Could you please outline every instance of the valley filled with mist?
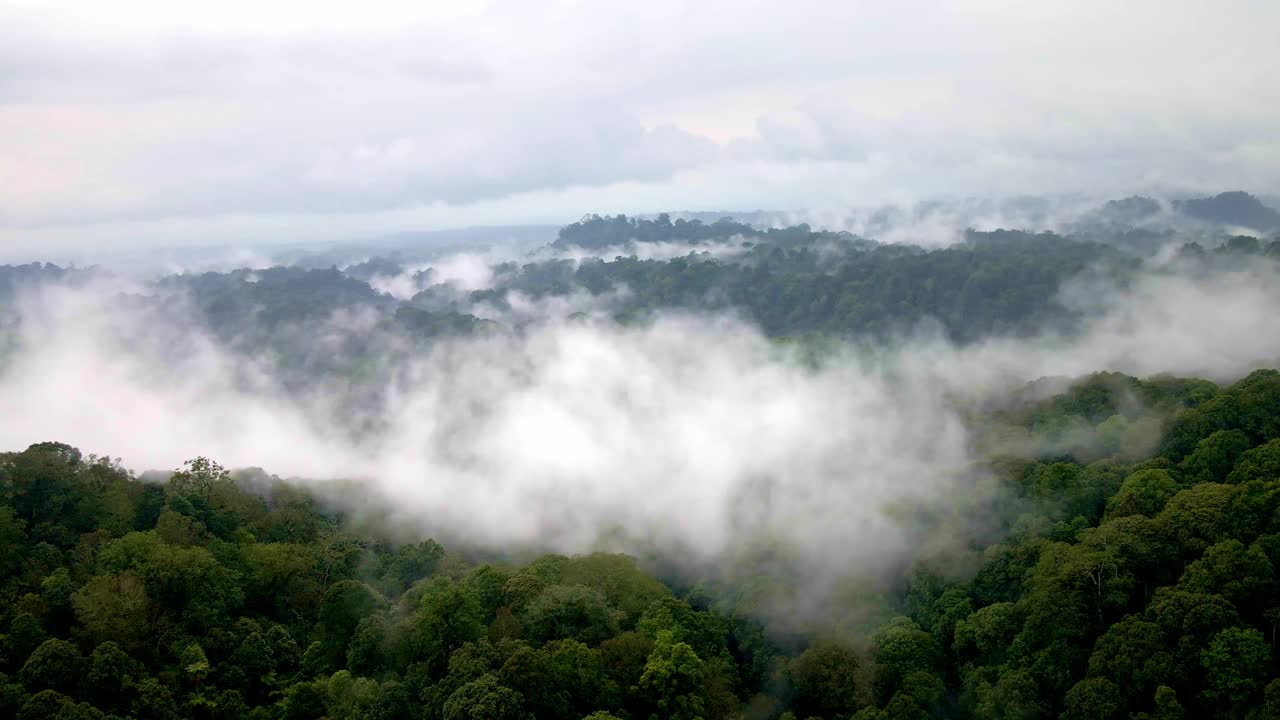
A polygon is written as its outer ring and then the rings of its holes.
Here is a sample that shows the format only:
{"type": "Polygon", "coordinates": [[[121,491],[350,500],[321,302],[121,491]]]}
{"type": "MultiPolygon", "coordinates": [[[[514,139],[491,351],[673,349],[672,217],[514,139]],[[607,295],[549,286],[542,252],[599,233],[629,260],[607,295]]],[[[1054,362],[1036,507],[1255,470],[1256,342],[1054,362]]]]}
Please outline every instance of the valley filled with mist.
{"type": "Polygon", "coordinates": [[[1280,718],[1280,213],[1268,198],[1232,192],[1100,198],[1045,196],[890,205],[844,212],[592,214],[565,226],[497,226],[310,245],[88,254],[93,263],[31,261],[0,268],[0,495],[0,715],[27,718],[623,719],[894,720],[901,718],[1280,718]]]}

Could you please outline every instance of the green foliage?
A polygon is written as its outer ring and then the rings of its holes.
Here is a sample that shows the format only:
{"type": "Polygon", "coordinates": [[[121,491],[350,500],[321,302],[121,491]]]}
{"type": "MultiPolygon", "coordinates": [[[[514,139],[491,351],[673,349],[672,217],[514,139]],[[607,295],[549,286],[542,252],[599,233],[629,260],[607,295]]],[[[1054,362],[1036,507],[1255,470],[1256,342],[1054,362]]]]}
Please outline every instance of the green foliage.
{"type": "Polygon", "coordinates": [[[429,583],[419,601],[417,611],[411,622],[411,640],[414,657],[436,667],[446,662],[450,654],[468,642],[477,641],[485,635],[483,611],[473,589],[444,578],[436,578],[429,583]]]}
{"type": "Polygon", "coordinates": [[[1248,436],[1240,430],[1220,430],[1200,441],[1193,452],[1180,463],[1179,468],[1186,483],[1218,482],[1225,481],[1241,454],[1252,448],[1248,436]]]}
{"type": "Polygon", "coordinates": [[[152,611],[152,604],[146,592],[146,583],[139,574],[131,569],[118,573],[96,576],[73,594],[71,600],[78,618],[87,631],[97,642],[116,642],[127,648],[136,648],[144,641],[152,611]]]}
{"type": "Polygon", "coordinates": [[[1160,686],[1155,693],[1153,720],[1181,720],[1185,715],[1185,709],[1178,699],[1176,692],[1169,686],[1160,686]]]}
{"type": "Polygon", "coordinates": [[[176,720],[181,717],[180,713],[171,691],[157,680],[153,678],[145,678],[138,684],[135,699],[132,704],[132,714],[142,718],[149,718],[155,720],[176,720]]]}
{"type": "Polygon", "coordinates": [[[1120,695],[1120,688],[1112,681],[1104,677],[1092,677],[1079,681],[1065,696],[1065,709],[1061,716],[1061,720],[1112,720],[1119,717],[1123,707],[1120,695]]]}
{"type": "MultiPolygon", "coordinates": [[[[773,336],[891,334],[929,318],[939,322],[952,337],[966,342],[987,334],[1026,331],[1049,324],[1066,324],[1071,316],[1051,300],[1061,281],[1093,262],[1119,261],[1119,257],[1101,246],[1071,241],[1055,236],[1014,232],[970,233],[964,244],[932,251],[871,243],[843,234],[814,232],[806,225],[763,232],[733,223],[697,226],[686,242],[699,243],[741,236],[754,240],[740,258],[720,259],[698,253],[663,261],[620,256],[610,260],[551,260],[498,269],[498,287],[472,294],[472,298],[504,307],[511,292],[536,297],[563,295],[582,289],[600,295],[625,285],[630,291],[617,316],[635,319],[656,308],[739,308],[773,336]]],[[[563,229],[557,244],[597,248],[655,241],[651,237],[682,236],[673,223],[668,230],[655,230],[649,221],[596,217],[563,229]]],[[[430,299],[430,289],[419,300],[430,299]]]]}
{"type": "Polygon", "coordinates": [[[1225,481],[1232,484],[1240,484],[1253,480],[1275,480],[1280,479],[1280,439],[1274,439],[1267,443],[1241,453],[1225,481]]]}
{"type": "Polygon", "coordinates": [[[602,593],[607,604],[623,612],[619,622],[624,629],[628,629],[655,602],[669,597],[671,593],[663,584],[640,570],[633,558],[623,555],[597,553],[591,555],[569,559],[560,570],[559,583],[565,585],[580,585],[594,589],[602,593]]]}
{"type": "MultiPolygon", "coordinates": [[[[171,545],[163,542],[155,532],[133,532],[108,544],[99,554],[99,567],[107,573],[135,572],[144,582],[146,596],[153,598],[165,607],[177,610],[178,619],[192,631],[201,631],[227,620],[230,612],[238,608],[243,598],[238,572],[223,566],[206,548],[171,545]]],[[[128,606],[134,612],[143,602],[139,597],[128,606]]]]}
{"type": "Polygon", "coordinates": [[[471,571],[465,581],[472,590],[480,603],[483,615],[487,618],[494,618],[499,607],[503,607],[505,600],[504,588],[510,577],[510,573],[492,565],[483,565],[471,571]]]}
{"type": "Polygon", "coordinates": [[[376,675],[389,659],[387,619],[381,613],[362,618],[356,627],[347,646],[346,658],[346,667],[353,672],[362,675],[376,675]]]}
{"type": "Polygon", "coordinates": [[[849,715],[858,709],[858,674],[860,663],[856,653],[849,649],[835,644],[821,644],[810,647],[789,663],[788,669],[792,687],[792,705],[801,716],[841,717],[849,715]]]}
{"type": "Polygon", "coordinates": [[[12,573],[17,567],[22,557],[21,550],[25,540],[25,532],[26,522],[16,516],[16,511],[12,507],[0,505],[0,572],[7,574],[12,573]]]}
{"type": "Polygon", "coordinates": [[[519,693],[500,684],[494,675],[486,675],[462,686],[449,697],[444,706],[443,720],[524,720],[527,716],[522,708],[523,700],[519,693]]]}
{"type": "Polygon", "coordinates": [[[24,685],[34,691],[47,689],[60,691],[70,694],[77,686],[84,668],[83,658],[77,648],[67,641],[51,637],[34,650],[22,666],[19,675],[24,685]]]}
{"type": "Polygon", "coordinates": [[[1174,655],[1167,647],[1166,635],[1158,625],[1133,616],[1128,616],[1111,626],[1095,643],[1093,652],[1089,659],[1089,676],[1098,679],[1106,679],[1112,688],[1107,694],[1115,699],[1117,711],[1121,706],[1121,691],[1135,703],[1155,692],[1157,687],[1177,680],[1178,671],[1174,655]]]}
{"type": "Polygon", "coordinates": [[[1161,512],[1155,518],[1164,535],[1176,543],[1178,551],[1185,557],[1198,557],[1209,546],[1224,539],[1230,531],[1228,522],[1230,505],[1235,501],[1236,489],[1231,486],[1206,482],[1182,491],[1170,498],[1161,512]]]}
{"type": "Polygon", "coordinates": [[[529,603],[521,613],[520,620],[526,637],[532,641],[541,644],[552,640],[571,639],[594,645],[617,634],[622,614],[618,609],[611,608],[605,595],[598,590],[581,585],[556,585],[546,589],[529,603]]]}
{"type": "Polygon", "coordinates": [[[96,645],[89,659],[88,671],[85,677],[90,689],[91,697],[106,707],[119,708],[126,705],[132,689],[145,674],[142,664],[128,654],[115,642],[108,641],[96,645]]]}
{"type": "Polygon", "coordinates": [[[16,716],[17,720],[45,720],[60,717],[64,711],[73,706],[73,701],[66,696],[53,690],[43,690],[35,694],[23,703],[16,716]]]}
{"type": "Polygon", "coordinates": [[[1276,590],[1272,565],[1264,551],[1257,545],[1246,548],[1240,541],[1232,539],[1213,545],[1206,550],[1202,558],[1190,564],[1179,581],[1179,586],[1193,592],[1221,595],[1235,604],[1237,608],[1254,608],[1258,602],[1262,602],[1276,590]]]}
{"type": "Polygon", "coordinates": [[[1150,469],[1137,472],[1125,479],[1118,492],[1107,502],[1107,514],[1111,519],[1137,514],[1153,517],[1162,509],[1166,501],[1177,493],[1178,485],[1169,472],[1163,470],[1150,469]]]}
{"type": "Polygon", "coordinates": [[[207,675],[211,668],[203,648],[197,643],[191,643],[184,648],[179,657],[179,665],[183,670],[197,685],[207,675]]]}
{"type": "Polygon", "coordinates": [[[349,641],[362,620],[383,608],[386,604],[376,591],[359,581],[347,579],[334,584],[324,595],[320,608],[319,619],[326,647],[335,656],[345,655],[349,641]]]}
{"type": "Polygon", "coordinates": [[[898,617],[891,621],[873,637],[874,657],[876,663],[875,690],[877,697],[887,700],[902,684],[905,678],[915,672],[934,673],[940,669],[943,658],[941,650],[932,636],[906,617],[898,617]]]}
{"type": "Polygon", "coordinates": [[[503,590],[503,596],[506,606],[515,611],[521,611],[547,588],[547,582],[532,572],[521,572],[515,574],[504,583],[503,590]]]}
{"type": "Polygon", "coordinates": [[[3,636],[3,644],[4,654],[13,662],[25,660],[42,643],[47,639],[47,634],[39,620],[28,612],[19,612],[10,622],[8,633],[3,636]]]}
{"type": "MultiPolygon", "coordinates": [[[[835,597],[831,613],[860,619],[835,630],[769,622],[777,615],[752,615],[737,588],[685,577],[679,594],[625,555],[543,556],[523,566],[470,565],[432,541],[393,543],[367,528],[358,529],[295,487],[275,483],[260,497],[211,460],[194,460],[160,488],[63,444],[45,443],[0,458],[0,717],[118,718],[442,720],[446,718],[824,718],[1067,718],[1184,720],[1193,717],[1261,719],[1280,715],[1280,682],[1275,654],[1280,617],[1280,479],[1274,472],[1280,411],[1280,375],[1262,371],[1224,389],[1201,381],[1099,374],[1047,400],[1032,387],[1025,407],[999,411],[998,421],[1057,442],[994,462],[993,480],[1004,490],[984,518],[999,543],[953,548],[971,564],[926,563],[884,584],[835,597]],[[1166,436],[1135,451],[1133,429],[1167,423],[1166,436]]],[[[781,582],[784,574],[735,570],[744,586],[781,582]]]]}
{"type": "Polygon", "coordinates": [[[1258,630],[1241,628],[1227,628],[1216,635],[1207,649],[1202,652],[1201,661],[1205,674],[1205,687],[1202,696],[1215,713],[1223,717],[1243,717],[1250,703],[1261,695],[1266,677],[1273,671],[1271,649],[1258,630]]]}
{"type": "Polygon", "coordinates": [[[648,658],[643,673],[639,679],[638,686],[657,710],[659,716],[673,720],[697,720],[702,717],[706,706],[705,691],[702,684],[705,674],[704,664],[688,644],[676,642],[671,631],[664,631],[658,633],[653,650],[648,658]]]}

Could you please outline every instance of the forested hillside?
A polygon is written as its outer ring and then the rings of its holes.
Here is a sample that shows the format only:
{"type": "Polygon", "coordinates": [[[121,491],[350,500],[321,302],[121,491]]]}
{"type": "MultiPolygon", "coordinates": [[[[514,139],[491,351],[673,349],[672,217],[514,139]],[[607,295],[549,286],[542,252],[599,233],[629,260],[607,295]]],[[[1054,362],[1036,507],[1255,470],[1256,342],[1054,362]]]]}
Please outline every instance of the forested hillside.
{"type": "MultiPolygon", "coordinates": [[[[338,492],[302,477],[286,480],[197,458],[175,472],[137,476],[110,453],[138,451],[44,442],[0,458],[0,716],[19,718],[497,720],[520,718],[824,720],[926,718],[1109,720],[1280,717],[1280,372],[1261,369],[1231,385],[1169,376],[1046,377],[1026,385],[984,372],[989,360],[1027,381],[1056,354],[1081,354],[1073,374],[1127,360],[1115,337],[1144,330],[1136,316],[1176,334],[1183,319],[1221,300],[1235,318],[1264,317],[1278,241],[1235,235],[1210,244],[1148,232],[1131,224],[1161,208],[1139,197],[1104,207],[1105,220],[1078,235],[974,230],[947,248],[886,244],[802,225],[765,231],[743,223],[589,216],[528,257],[445,255],[424,266],[376,256],[329,269],[288,266],[171,275],[122,284],[101,268],[0,267],[0,369],[12,395],[51,370],[111,371],[107,386],[44,384],[50,404],[119,396],[119,413],[164,395],[152,419],[198,419],[196,439],[286,444],[290,452],[360,451],[386,433],[428,458],[395,481],[338,492]],[[910,548],[836,547],[829,527],[733,528],[744,545],[688,559],[670,549],[703,538],[679,512],[660,521],[675,536],[646,538],[639,516],[622,554],[540,555],[544,549],[469,537],[467,514],[484,506],[409,500],[407,525],[379,512],[431,472],[467,472],[498,452],[485,438],[510,424],[538,440],[489,467],[505,483],[542,473],[519,498],[555,505],[495,513],[508,524],[532,517],[549,543],[558,522],[580,521],[606,540],[607,523],[558,489],[578,469],[556,453],[653,454],[681,484],[690,458],[653,445],[758,411],[731,442],[710,434],[711,450],[746,454],[725,494],[692,500],[726,513],[788,504],[772,493],[809,493],[843,508],[839,523],[893,523],[910,548]],[[871,396],[864,408],[927,439],[954,413],[966,437],[950,454],[845,425],[829,393],[871,396]],[[913,494],[873,493],[905,478],[876,466],[849,468],[849,446],[885,465],[900,451],[915,471],[956,477],[913,494]],[[877,365],[858,363],[919,333],[926,339],[877,365]],[[724,332],[663,319],[738,317],[724,332]],[[680,413],[693,396],[716,406],[707,416],[680,413]],[[714,369],[673,385],[703,355],[714,369]],[[565,414],[605,427],[579,437],[565,414]],[[600,385],[614,389],[601,407],[583,403],[600,385]],[[718,405],[758,386],[772,396],[718,405]],[[1206,307],[1174,302],[1193,285],[1206,307]],[[803,482],[787,474],[813,459],[803,482]],[[835,453],[812,438],[850,445],[835,453]]],[[[1193,332],[1190,358],[1226,353],[1232,380],[1275,352],[1233,355],[1229,345],[1205,351],[1193,332]]],[[[593,475],[589,489],[631,503],[680,487],[630,488],[593,475]]],[[[58,428],[84,423],[58,414],[58,428]]]]}
{"type": "MultiPolygon", "coordinates": [[[[210,460],[195,459],[163,484],[141,481],[113,462],[55,442],[0,457],[0,648],[0,714],[20,718],[334,718],[423,719],[594,718],[1057,718],[1087,720],[1280,717],[1277,629],[1280,618],[1280,373],[1263,369],[1226,388],[1205,381],[1097,375],[1045,400],[1011,398],[1009,406],[983,418],[1002,498],[992,510],[1003,528],[995,544],[967,548],[980,562],[971,574],[922,560],[871,612],[884,619],[866,633],[783,630],[745,611],[742,593],[710,596],[692,578],[654,577],[625,555],[545,556],[524,563],[453,554],[429,539],[404,541],[324,503],[299,487],[257,475],[233,476],[210,460]],[[1033,453],[1008,454],[1010,435],[1032,440],[1033,453]],[[1137,456],[1133,450],[1154,428],[1155,453],[1137,456]]],[[[867,608],[829,608],[830,615],[867,608]]]]}
{"type": "MultiPolygon", "coordinates": [[[[845,233],[815,231],[806,225],[760,230],[732,221],[641,220],[620,216],[593,216],[563,228],[556,242],[529,255],[506,259],[475,255],[445,256],[417,264],[379,257],[325,270],[297,265],[164,275],[116,294],[122,309],[148,308],[193,322],[233,349],[269,356],[300,381],[326,371],[355,377],[409,345],[419,348],[442,339],[588,315],[630,325],[666,312],[736,312],[774,337],[817,336],[880,341],[899,337],[925,327],[961,344],[990,338],[1072,331],[1086,313],[1063,300],[1062,290],[1087,271],[1121,285],[1140,273],[1191,273],[1247,267],[1260,258],[1280,259],[1280,241],[1248,236],[1221,237],[1209,247],[1180,236],[1143,233],[1132,228],[1067,236],[1019,231],[967,232],[962,242],[939,248],[873,242],[845,233]],[[313,339],[330,333],[336,316],[343,327],[361,325],[364,341],[319,349],[313,339]],[[464,258],[477,278],[464,283],[440,269],[464,258]]],[[[71,269],[33,264],[0,267],[0,332],[16,321],[14,302],[43,283],[88,284],[111,275],[101,268],[71,269]]]]}
{"type": "Polygon", "coordinates": [[[0,0],[0,720],[1280,720],[1280,0],[1099,0],[851,2],[313,1],[0,0]]]}

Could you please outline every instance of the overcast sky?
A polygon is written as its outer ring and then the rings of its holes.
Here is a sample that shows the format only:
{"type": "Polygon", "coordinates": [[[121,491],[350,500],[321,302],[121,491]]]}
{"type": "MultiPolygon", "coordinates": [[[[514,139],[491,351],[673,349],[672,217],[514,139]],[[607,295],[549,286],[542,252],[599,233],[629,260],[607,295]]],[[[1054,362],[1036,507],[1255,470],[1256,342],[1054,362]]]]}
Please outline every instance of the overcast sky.
{"type": "Polygon", "coordinates": [[[360,237],[394,231],[480,224],[564,222],[587,212],[648,212],[666,209],[826,208],[936,197],[1030,193],[1245,189],[1264,194],[1280,191],[1280,3],[1275,0],[957,0],[730,2],[359,2],[244,0],[191,3],[174,0],[0,0],[0,243],[7,252],[94,245],[290,242],[360,237]]]}

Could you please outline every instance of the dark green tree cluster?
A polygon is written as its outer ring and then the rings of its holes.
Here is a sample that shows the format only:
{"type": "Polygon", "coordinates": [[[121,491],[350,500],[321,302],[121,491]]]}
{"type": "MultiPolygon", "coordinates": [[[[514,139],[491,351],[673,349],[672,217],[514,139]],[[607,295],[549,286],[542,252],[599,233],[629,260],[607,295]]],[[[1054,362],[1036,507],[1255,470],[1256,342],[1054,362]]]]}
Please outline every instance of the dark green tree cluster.
{"type": "MultiPolygon", "coordinates": [[[[1105,374],[1027,411],[1020,418],[1029,424],[1108,424],[1142,401],[1150,408],[1177,408],[1154,456],[1139,459],[1089,448],[1007,468],[1015,502],[1006,539],[983,550],[984,562],[974,579],[957,585],[923,570],[912,578],[904,616],[888,632],[916,634],[912,652],[929,659],[945,691],[945,709],[925,712],[977,718],[1061,718],[1065,720],[1134,720],[1150,718],[1274,718],[1280,710],[1280,668],[1276,660],[1280,596],[1280,372],[1261,370],[1222,390],[1203,381],[1138,380],[1105,374]]],[[[927,717],[896,712],[891,702],[906,687],[900,679],[878,693],[884,707],[864,717],[927,717]]]]}
{"type": "Polygon", "coordinates": [[[880,611],[889,618],[862,636],[777,632],[696,588],[680,594],[621,555],[543,556],[525,565],[467,563],[431,541],[395,544],[283,482],[235,478],[214,462],[197,458],[163,484],[139,481],[115,463],[50,442],[0,457],[0,716],[23,718],[498,719],[804,718],[876,720],[929,717],[1112,720],[1212,717],[1266,720],[1280,712],[1280,372],[1259,371],[1226,388],[1201,380],[1094,375],[1045,400],[1023,400],[987,419],[1020,428],[1040,449],[995,461],[1008,489],[994,513],[1006,521],[998,543],[973,547],[983,561],[963,579],[922,562],[880,611]],[[1150,452],[1139,457],[1115,432],[1158,421],[1150,452]],[[1072,446],[1058,442],[1063,428],[1093,429],[1072,446]]]}
{"type": "Polygon", "coordinates": [[[724,718],[736,716],[744,700],[768,681],[758,672],[776,653],[752,623],[692,607],[624,555],[545,556],[527,565],[466,565],[432,541],[399,545],[350,528],[307,495],[279,481],[252,492],[214,462],[197,458],[162,485],[139,481],[112,462],[55,442],[0,457],[0,717],[36,718],[264,718],[475,719],[618,717],[724,718]]]}

